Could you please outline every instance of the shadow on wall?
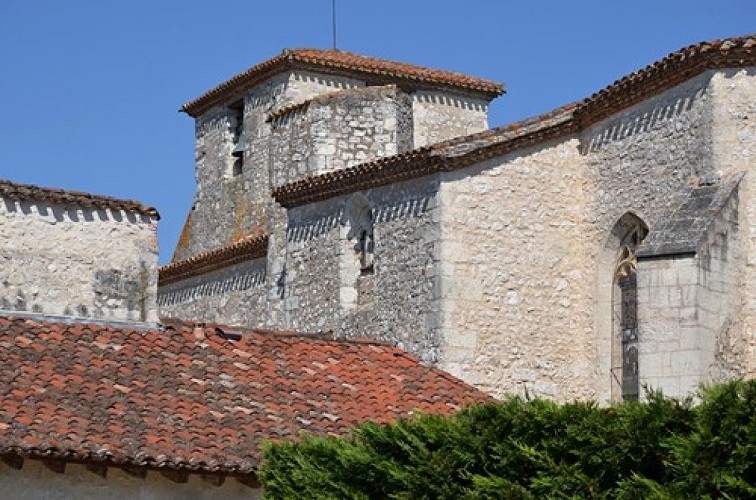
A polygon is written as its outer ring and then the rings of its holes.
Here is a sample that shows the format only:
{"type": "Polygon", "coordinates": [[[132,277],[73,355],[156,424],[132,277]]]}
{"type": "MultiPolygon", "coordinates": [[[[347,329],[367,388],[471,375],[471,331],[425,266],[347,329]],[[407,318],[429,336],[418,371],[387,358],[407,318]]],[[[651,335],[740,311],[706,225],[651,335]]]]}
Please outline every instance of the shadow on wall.
{"type": "Polygon", "coordinates": [[[587,145],[581,145],[581,154],[594,153],[599,151],[607,144],[648,132],[657,127],[660,123],[667,122],[691,110],[694,104],[705,95],[706,88],[701,88],[696,90],[694,95],[680,98],[666,104],[638,114],[627,119],[618,119],[616,123],[612,123],[605,127],[597,134],[591,137],[587,145]]]}
{"type": "Polygon", "coordinates": [[[243,274],[230,274],[209,279],[205,277],[206,281],[199,281],[203,277],[184,283],[179,283],[175,286],[169,285],[166,290],[159,293],[158,300],[158,306],[162,307],[175,305],[189,302],[207,297],[225,294],[230,292],[250,290],[264,285],[266,278],[266,272],[264,266],[259,269],[255,269],[243,274]]]}
{"type": "MultiPolygon", "coordinates": [[[[287,232],[287,242],[292,243],[299,243],[317,238],[326,234],[329,230],[334,229],[344,222],[344,209],[342,205],[337,208],[326,207],[311,218],[306,218],[302,220],[293,220],[292,211],[289,211],[289,222],[287,232]]],[[[388,205],[378,206],[371,211],[375,223],[387,223],[397,219],[416,217],[427,212],[432,196],[428,195],[412,199],[407,199],[400,202],[388,205]]],[[[343,200],[340,205],[344,204],[343,200]]]]}
{"type": "Polygon", "coordinates": [[[483,112],[487,112],[489,106],[483,102],[447,95],[441,95],[434,93],[417,92],[412,95],[414,102],[429,103],[435,105],[443,105],[468,110],[483,112]]]}
{"type": "Polygon", "coordinates": [[[146,215],[127,211],[104,209],[80,208],[67,208],[57,205],[53,205],[38,203],[31,201],[19,201],[4,197],[3,202],[8,213],[21,213],[25,215],[37,214],[44,217],[48,217],[52,216],[56,222],[62,222],[66,221],[75,222],[94,222],[96,219],[102,222],[106,222],[110,221],[121,222],[125,220],[133,224],[140,223],[151,223],[150,217],[146,215]]]}

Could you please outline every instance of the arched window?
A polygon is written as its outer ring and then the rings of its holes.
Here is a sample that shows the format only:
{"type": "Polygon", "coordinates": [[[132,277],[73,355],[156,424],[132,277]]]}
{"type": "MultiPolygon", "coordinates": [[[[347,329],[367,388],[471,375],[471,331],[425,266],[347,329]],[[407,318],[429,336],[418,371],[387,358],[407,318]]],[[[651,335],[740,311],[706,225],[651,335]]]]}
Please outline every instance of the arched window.
{"type": "Polygon", "coordinates": [[[597,313],[597,324],[599,336],[599,361],[603,374],[608,367],[609,383],[610,387],[607,396],[612,400],[638,400],[640,391],[640,372],[642,368],[639,357],[638,290],[636,251],[648,232],[648,227],[642,220],[632,213],[628,212],[619,219],[612,229],[603,250],[600,262],[597,313]]]}

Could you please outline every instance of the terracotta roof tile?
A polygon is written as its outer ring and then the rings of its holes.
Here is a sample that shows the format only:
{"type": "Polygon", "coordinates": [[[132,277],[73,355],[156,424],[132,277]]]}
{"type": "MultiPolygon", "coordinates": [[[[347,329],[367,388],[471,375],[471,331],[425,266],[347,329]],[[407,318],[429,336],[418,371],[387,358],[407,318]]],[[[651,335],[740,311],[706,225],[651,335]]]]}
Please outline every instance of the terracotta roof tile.
{"type": "Polygon", "coordinates": [[[575,102],[538,116],[479,133],[457,138],[396,155],[382,158],[349,168],[318,175],[290,183],[273,190],[273,197],[283,206],[289,208],[357,191],[382,186],[444,171],[456,170],[501,154],[553,140],[577,132],[609,116],[683,82],[709,69],[756,66],[756,35],[739,37],[696,44],[673,53],[639,71],[621,79],[588,98],[575,102]]]}
{"type": "Polygon", "coordinates": [[[31,200],[62,205],[101,209],[121,210],[138,213],[159,219],[159,215],[156,209],[152,207],[147,207],[134,200],[122,200],[106,196],[96,195],[82,192],[51,188],[40,187],[35,185],[22,184],[0,179],[0,196],[18,200],[31,200]]]}
{"type": "Polygon", "coordinates": [[[210,250],[180,261],[174,262],[159,268],[159,286],[165,285],[246,261],[267,256],[268,235],[255,232],[230,244],[210,250]]]}
{"type": "Polygon", "coordinates": [[[226,327],[211,325],[196,328],[183,322],[162,330],[132,330],[87,324],[49,323],[20,318],[0,317],[0,357],[4,364],[0,376],[0,454],[103,462],[115,465],[240,474],[253,473],[259,461],[262,440],[295,438],[301,430],[322,435],[343,435],[354,425],[365,420],[385,422],[408,416],[415,410],[448,415],[469,402],[490,400],[488,396],[440,370],[425,366],[400,349],[375,342],[356,342],[294,333],[280,334],[267,331],[245,331],[239,341],[229,341],[220,335],[226,327]]]}
{"type": "Polygon", "coordinates": [[[504,92],[503,85],[483,79],[454,72],[426,68],[409,64],[390,61],[332,49],[305,49],[286,49],[281,54],[259,64],[235,76],[196,99],[184,104],[181,110],[192,116],[198,116],[213,106],[221,103],[239,94],[248,88],[276,73],[287,70],[300,68],[323,72],[356,76],[365,80],[372,84],[399,83],[412,87],[425,88],[448,88],[480,94],[489,99],[496,97],[504,92]]]}

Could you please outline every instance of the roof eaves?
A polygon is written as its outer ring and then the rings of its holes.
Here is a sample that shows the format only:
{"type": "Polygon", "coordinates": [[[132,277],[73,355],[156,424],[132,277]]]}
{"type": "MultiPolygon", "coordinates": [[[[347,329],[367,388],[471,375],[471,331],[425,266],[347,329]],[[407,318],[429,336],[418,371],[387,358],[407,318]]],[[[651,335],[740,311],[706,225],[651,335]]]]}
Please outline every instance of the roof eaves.
{"type": "Polygon", "coordinates": [[[177,262],[174,262],[159,268],[159,287],[234,265],[246,261],[265,257],[267,254],[268,234],[253,234],[226,245],[210,250],[177,262]]]}

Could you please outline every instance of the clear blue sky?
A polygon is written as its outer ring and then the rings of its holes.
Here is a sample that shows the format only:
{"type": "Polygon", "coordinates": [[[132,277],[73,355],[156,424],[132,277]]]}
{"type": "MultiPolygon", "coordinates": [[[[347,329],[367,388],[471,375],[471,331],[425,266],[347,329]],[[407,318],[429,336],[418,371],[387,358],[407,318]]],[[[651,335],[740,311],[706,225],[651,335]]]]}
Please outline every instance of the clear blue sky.
{"type": "MultiPolygon", "coordinates": [[[[331,47],[331,0],[202,1],[188,0],[0,0],[0,178],[134,199],[156,206],[162,214],[160,225],[161,264],[169,260],[194,193],[193,120],[177,111],[180,105],[248,67],[291,47],[331,47]]],[[[682,47],[701,41],[756,32],[756,0],[505,1],[397,0],[366,1],[338,0],[338,48],[368,55],[468,73],[505,83],[508,93],[494,102],[489,119],[493,127],[538,114],[589,95],[611,82],[682,47]]]]}

